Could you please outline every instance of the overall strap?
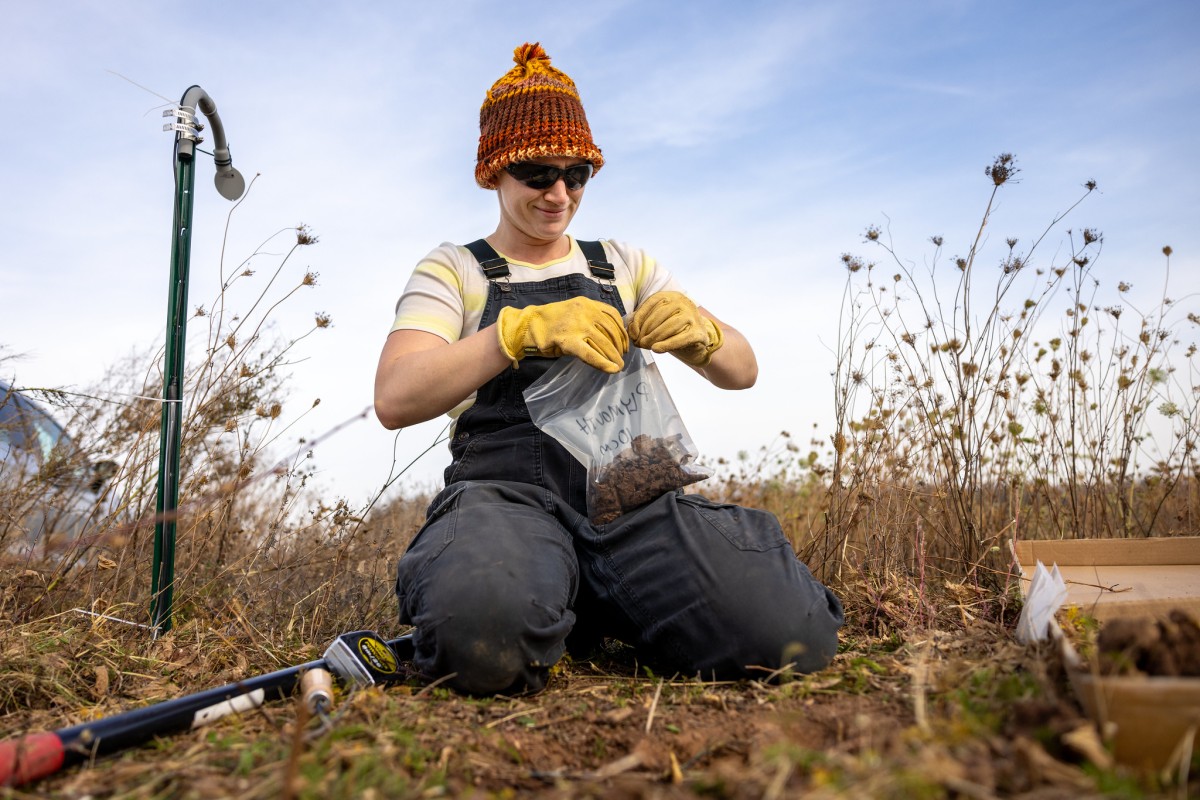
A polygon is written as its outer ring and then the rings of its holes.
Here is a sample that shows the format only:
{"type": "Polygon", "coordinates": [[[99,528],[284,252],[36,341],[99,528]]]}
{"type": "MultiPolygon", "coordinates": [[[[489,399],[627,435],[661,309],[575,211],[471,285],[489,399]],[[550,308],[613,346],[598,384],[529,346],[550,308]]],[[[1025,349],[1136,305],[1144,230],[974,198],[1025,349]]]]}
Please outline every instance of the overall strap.
{"type": "Polygon", "coordinates": [[[598,279],[615,280],[615,270],[612,264],[607,261],[605,252],[601,241],[590,241],[576,240],[588,264],[593,276],[598,279]]]}
{"type": "MultiPolygon", "coordinates": [[[[482,238],[465,245],[479,263],[487,279],[494,280],[510,276],[510,270],[507,261],[495,251],[493,247],[482,238]]],[[[615,280],[615,270],[612,264],[606,260],[606,254],[600,241],[590,241],[576,240],[593,276],[598,279],[615,280]]]]}
{"type": "Polygon", "coordinates": [[[497,253],[493,247],[483,239],[480,239],[465,245],[479,263],[487,279],[494,280],[510,276],[510,270],[507,261],[497,253]]]}

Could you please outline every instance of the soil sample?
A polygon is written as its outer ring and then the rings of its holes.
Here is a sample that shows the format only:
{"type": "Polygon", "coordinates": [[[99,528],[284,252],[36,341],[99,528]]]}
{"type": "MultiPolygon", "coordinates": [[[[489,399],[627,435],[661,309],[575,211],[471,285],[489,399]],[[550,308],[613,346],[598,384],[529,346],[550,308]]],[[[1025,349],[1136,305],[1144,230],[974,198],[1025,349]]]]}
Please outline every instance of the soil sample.
{"type": "Polygon", "coordinates": [[[1172,609],[1165,620],[1154,621],[1147,618],[1118,618],[1106,622],[1098,636],[1099,668],[1102,675],[1118,675],[1141,674],[1169,677],[1200,677],[1200,626],[1195,617],[1180,609],[1172,609]]]}
{"type": "Polygon", "coordinates": [[[630,447],[622,450],[589,481],[587,499],[590,519],[595,524],[606,524],[619,516],[656,499],[666,493],[708,477],[704,471],[688,468],[685,463],[691,458],[679,434],[663,439],[655,439],[645,433],[633,438],[630,447]]]}

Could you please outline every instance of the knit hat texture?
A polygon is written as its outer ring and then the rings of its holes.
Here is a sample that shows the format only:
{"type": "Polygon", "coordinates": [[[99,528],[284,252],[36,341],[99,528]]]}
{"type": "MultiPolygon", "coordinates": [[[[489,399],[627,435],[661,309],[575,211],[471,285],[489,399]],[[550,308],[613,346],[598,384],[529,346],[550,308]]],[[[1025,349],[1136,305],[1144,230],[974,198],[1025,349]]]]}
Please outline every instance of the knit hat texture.
{"type": "Polygon", "coordinates": [[[475,174],[477,182],[483,188],[496,189],[498,172],[510,164],[544,157],[557,156],[586,159],[598,172],[604,162],[600,149],[595,145],[575,83],[563,72],[551,66],[549,57],[539,43],[526,43],[513,50],[515,66],[492,85],[480,110],[480,136],[475,174]]]}

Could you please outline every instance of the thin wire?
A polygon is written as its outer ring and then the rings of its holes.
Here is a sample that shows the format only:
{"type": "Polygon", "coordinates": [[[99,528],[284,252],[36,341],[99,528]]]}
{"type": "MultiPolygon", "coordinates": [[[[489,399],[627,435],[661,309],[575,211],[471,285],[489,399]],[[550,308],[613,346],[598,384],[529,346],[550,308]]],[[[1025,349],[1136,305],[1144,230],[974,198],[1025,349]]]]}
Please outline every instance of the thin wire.
{"type": "Polygon", "coordinates": [[[110,69],[106,69],[105,71],[118,77],[147,92],[163,100],[172,105],[176,105],[176,102],[144,86],[121,74],[110,69]]]}
{"type": "Polygon", "coordinates": [[[70,610],[72,611],[99,618],[145,629],[150,629],[151,626],[119,618],[114,616],[102,614],[77,607],[70,610]]]}

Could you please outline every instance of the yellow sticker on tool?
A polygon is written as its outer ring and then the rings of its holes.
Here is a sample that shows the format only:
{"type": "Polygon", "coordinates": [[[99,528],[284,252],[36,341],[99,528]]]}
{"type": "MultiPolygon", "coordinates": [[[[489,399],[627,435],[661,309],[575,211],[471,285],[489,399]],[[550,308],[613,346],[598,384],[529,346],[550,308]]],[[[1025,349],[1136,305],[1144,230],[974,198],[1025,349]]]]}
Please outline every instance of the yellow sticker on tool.
{"type": "Polygon", "coordinates": [[[365,661],[371,665],[376,671],[387,674],[395,673],[398,668],[398,663],[394,653],[386,643],[376,638],[368,636],[360,639],[358,645],[360,653],[365,661]]]}

